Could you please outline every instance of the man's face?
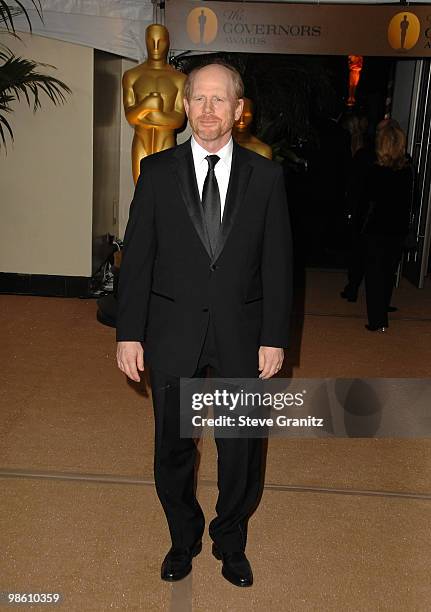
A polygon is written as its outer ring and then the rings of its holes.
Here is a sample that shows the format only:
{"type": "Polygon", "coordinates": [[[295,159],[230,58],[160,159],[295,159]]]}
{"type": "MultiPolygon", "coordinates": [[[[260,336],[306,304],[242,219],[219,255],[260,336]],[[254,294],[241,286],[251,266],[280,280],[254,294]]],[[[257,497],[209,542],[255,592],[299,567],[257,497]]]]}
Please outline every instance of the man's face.
{"type": "Polygon", "coordinates": [[[244,100],[235,98],[230,70],[221,66],[212,65],[201,69],[194,77],[190,100],[184,99],[184,105],[193,133],[206,142],[217,140],[231,132],[234,123],[241,115],[244,100]]]}

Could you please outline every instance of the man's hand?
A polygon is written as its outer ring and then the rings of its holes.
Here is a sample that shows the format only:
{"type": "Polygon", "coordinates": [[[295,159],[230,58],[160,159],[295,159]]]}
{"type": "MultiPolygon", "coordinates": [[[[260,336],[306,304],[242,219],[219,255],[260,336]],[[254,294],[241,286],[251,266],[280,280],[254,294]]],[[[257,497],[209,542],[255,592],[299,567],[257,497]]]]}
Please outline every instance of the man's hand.
{"type": "Polygon", "coordinates": [[[121,341],[117,343],[117,362],[119,369],[125,373],[127,377],[136,382],[140,382],[140,376],[137,370],[144,371],[144,352],[141,343],[136,341],[121,341]]]}
{"type": "Polygon", "coordinates": [[[264,379],[270,378],[281,369],[284,358],[284,352],[283,348],[261,346],[259,349],[259,370],[261,373],[258,377],[264,379]]]}

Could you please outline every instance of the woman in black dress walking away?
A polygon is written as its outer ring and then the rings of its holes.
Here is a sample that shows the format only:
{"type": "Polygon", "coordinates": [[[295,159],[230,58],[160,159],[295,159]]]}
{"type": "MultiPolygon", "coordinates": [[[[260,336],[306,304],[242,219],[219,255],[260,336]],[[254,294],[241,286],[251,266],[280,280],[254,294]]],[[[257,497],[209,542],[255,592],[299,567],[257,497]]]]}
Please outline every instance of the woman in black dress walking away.
{"type": "Polygon", "coordinates": [[[376,133],[376,159],[367,176],[365,188],[366,196],[365,201],[367,207],[363,229],[363,240],[365,271],[365,282],[368,323],[365,328],[370,331],[385,331],[388,326],[388,312],[394,284],[394,278],[402,253],[404,243],[408,232],[413,188],[414,174],[413,169],[406,155],[406,137],[400,127],[389,122],[376,133]]]}

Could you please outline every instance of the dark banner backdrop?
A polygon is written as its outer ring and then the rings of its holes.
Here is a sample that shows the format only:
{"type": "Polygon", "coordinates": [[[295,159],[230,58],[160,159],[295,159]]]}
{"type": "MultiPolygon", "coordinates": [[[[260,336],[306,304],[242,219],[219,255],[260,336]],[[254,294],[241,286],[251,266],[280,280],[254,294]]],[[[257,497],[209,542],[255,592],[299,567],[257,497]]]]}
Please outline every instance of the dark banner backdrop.
{"type": "Polygon", "coordinates": [[[166,24],[170,32],[171,48],[179,50],[241,52],[328,55],[347,55],[352,54],[374,56],[417,57],[431,57],[431,5],[408,6],[403,11],[399,5],[328,5],[282,4],[258,2],[249,3],[231,2],[198,2],[191,0],[166,0],[166,24]]]}

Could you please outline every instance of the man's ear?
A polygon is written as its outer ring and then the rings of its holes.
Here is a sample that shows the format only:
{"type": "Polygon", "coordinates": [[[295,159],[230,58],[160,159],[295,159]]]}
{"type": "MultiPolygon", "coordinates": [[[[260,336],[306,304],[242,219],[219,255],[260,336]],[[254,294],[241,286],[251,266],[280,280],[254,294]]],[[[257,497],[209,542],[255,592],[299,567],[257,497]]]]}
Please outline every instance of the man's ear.
{"type": "Polygon", "coordinates": [[[238,121],[240,118],[242,114],[244,105],[244,101],[243,98],[239,98],[238,101],[237,108],[236,106],[234,117],[235,115],[235,121],[238,121]]]}
{"type": "Polygon", "coordinates": [[[187,99],[185,98],[183,98],[183,102],[185,111],[188,118],[189,110],[189,103],[187,99]]]}

